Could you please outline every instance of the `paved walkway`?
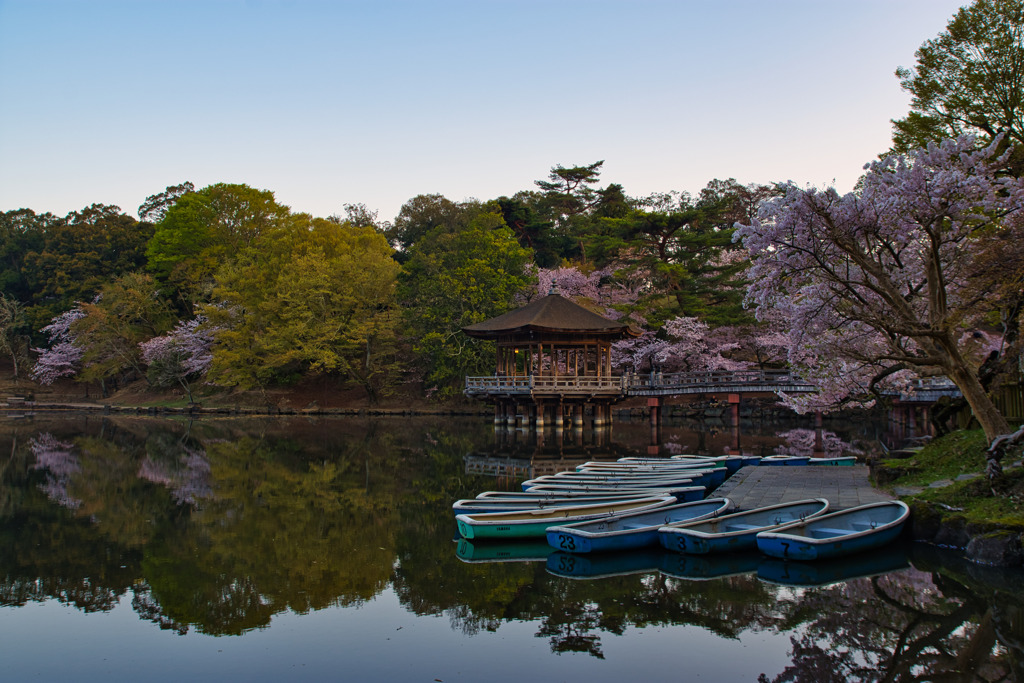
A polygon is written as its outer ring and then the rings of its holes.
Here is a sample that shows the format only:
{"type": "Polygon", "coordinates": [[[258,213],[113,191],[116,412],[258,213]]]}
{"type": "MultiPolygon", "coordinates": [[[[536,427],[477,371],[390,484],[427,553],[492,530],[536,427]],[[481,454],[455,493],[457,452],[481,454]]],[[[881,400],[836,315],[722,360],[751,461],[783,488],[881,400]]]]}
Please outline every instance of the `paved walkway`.
{"type": "Polygon", "coordinates": [[[832,510],[840,510],[872,502],[889,500],[893,497],[874,488],[869,481],[869,468],[865,465],[850,466],[751,466],[743,467],[728,479],[711,494],[716,497],[728,497],[733,500],[738,510],[747,510],[758,507],[810,498],[821,497],[828,499],[832,510]]]}

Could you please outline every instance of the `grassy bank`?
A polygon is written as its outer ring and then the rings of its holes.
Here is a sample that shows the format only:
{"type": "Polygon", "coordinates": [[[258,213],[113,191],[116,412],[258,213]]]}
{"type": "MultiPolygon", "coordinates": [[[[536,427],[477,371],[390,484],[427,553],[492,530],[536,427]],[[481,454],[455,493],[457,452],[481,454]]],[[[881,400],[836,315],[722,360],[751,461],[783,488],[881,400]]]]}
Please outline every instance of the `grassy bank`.
{"type": "Polygon", "coordinates": [[[875,468],[875,477],[880,486],[899,495],[904,501],[928,503],[934,508],[943,511],[943,516],[960,516],[968,524],[984,527],[1024,530],[1024,468],[1010,465],[1020,461],[1021,455],[1018,449],[1004,460],[1004,475],[993,484],[984,475],[988,442],[981,430],[963,430],[934,440],[909,459],[885,461],[875,468]],[[969,480],[962,475],[982,474],[969,480]]]}

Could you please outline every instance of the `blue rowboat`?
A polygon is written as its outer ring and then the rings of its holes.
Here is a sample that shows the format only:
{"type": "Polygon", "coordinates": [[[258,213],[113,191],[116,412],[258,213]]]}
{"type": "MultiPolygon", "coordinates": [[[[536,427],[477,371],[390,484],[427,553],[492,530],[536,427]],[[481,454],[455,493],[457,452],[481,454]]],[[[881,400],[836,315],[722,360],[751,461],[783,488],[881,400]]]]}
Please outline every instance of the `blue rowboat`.
{"type": "Polygon", "coordinates": [[[684,461],[674,461],[668,460],[661,463],[623,463],[615,462],[611,463],[592,461],[576,466],[576,472],[587,473],[632,474],[670,474],[689,469],[704,469],[723,466],[719,463],[711,460],[690,462],[684,461]]]}
{"type": "Polygon", "coordinates": [[[549,527],[546,533],[548,543],[557,550],[573,553],[584,553],[628,550],[658,544],[658,529],[666,524],[705,519],[725,513],[733,507],[732,501],[725,498],[714,498],[663,507],[650,511],[627,513],[585,522],[549,527]]]}
{"type": "Polygon", "coordinates": [[[761,456],[745,454],[715,456],[693,455],[681,454],[671,456],[671,461],[679,461],[688,463],[693,462],[724,461],[728,459],[733,459],[738,458],[742,459],[742,466],[754,465],[758,465],[762,459],[761,456]]]}
{"type": "MultiPolygon", "coordinates": [[[[474,499],[481,500],[509,500],[530,499],[530,500],[573,497],[574,498],[581,498],[597,496],[606,496],[615,495],[614,493],[604,492],[593,493],[587,492],[575,492],[567,491],[563,492],[551,491],[545,492],[541,491],[527,492],[521,490],[509,491],[502,491],[493,490],[481,492],[474,499]]],[[[655,495],[646,490],[642,492],[638,491],[634,493],[642,493],[647,497],[655,495]]]]}
{"type": "Polygon", "coordinates": [[[703,485],[716,485],[725,479],[725,468],[705,469],[691,469],[669,474],[617,474],[583,473],[574,472],[551,475],[544,475],[521,482],[524,491],[533,486],[542,485],[583,484],[605,484],[630,485],[636,487],[656,487],[660,485],[671,485],[699,483],[703,485]]]}
{"type": "Polygon", "coordinates": [[[559,507],[597,503],[603,503],[651,497],[646,493],[610,493],[579,496],[564,496],[560,497],[540,495],[525,495],[515,498],[479,498],[459,500],[452,504],[453,514],[466,514],[515,511],[548,507],[559,507]]]}
{"type": "Polygon", "coordinates": [[[581,475],[571,476],[546,475],[523,481],[521,487],[525,491],[535,486],[613,486],[635,488],[654,488],[679,485],[694,485],[698,484],[707,486],[714,485],[719,477],[725,472],[723,467],[721,473],[716,470],[693,470],[684,475],[660,477],[623,477],[585,476],[581,475]]]}
{"type": "Polygon", "coordinates": [[[758,464],[754,460],[759,462],[761,458],[751,458],[746,456],[736,455],[724,455],[722,456],[673,456],[673,462],[677,462],[689,466],[712,465],[722,467],[726,467],[730,476],[742,467],[747,465],[758,464]]]}
{"type": "Polygon", "coordinates": [[[803,560],[814,560],[841,557],[880,547],[896,539],[900,534],[909,516],[909,507],[901,501],[886,501],[868,504],[829,514],[758,534],[756,541],[758,549],[764,554],[782,559],[803,560]]]}
{"type": "Polygon", "coordinates": [[[674,496],[665,495],[626,501],[584,505],[540,508],[521,511],[472,514],[460,514],[455,517],[460,535],[467,539],[503,539],[544,537],[548,527],[625,513],[649,510],[674,504],[676,500],[674,496]]]}
{"type": "Polygon", "coordinates": [[[772,455],[772,456],[763,457],[760,462],[760,466],[798,466],[807,465],[810,458],[809,456],[772,455]]]}
{"type": "Polygon", "coordinates": [[[560,485],[539,485],[530,487],[525,493],[530,494],[538,494],[558,496],[565,495],[627,494],[644,493],[650,496],[670,495],[675,497],[678,502],[689,502],[703,499],[707,491],[706,487],[702,485],[662,485],[654,487],[641,487],[625,485],[602,484],[604,485],[562,484],[560,485]]]}
{"type": "Polygon", "coordinates": [[[836,456],[838,457],[809,458],[807,465],[824,466],[854,466],[857,462],[856,456],[836,456]]]}
{"type": "Polygon", "coordinates": [[[756,538],[758,533],[777,528],[805,519],[824,514],[829,508],[829,502],[822,497],[768,506],[722,516],[698,522],[662,527],[659,531],[659,542],[666,549],[689,554],[703,554],[740,551],[753,549],[757,546],[756,538]]]}

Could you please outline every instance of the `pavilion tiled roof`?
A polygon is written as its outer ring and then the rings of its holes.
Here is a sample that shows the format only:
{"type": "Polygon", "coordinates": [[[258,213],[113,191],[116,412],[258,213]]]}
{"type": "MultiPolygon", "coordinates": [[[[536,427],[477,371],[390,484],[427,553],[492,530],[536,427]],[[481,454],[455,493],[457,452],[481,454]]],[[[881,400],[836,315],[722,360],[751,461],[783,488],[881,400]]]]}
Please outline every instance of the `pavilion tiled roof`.
{"type": "Polygon", "coordinates": [[[532,330],[550,332],[582,332],[607,336],[638,336],[639,332],[626,323],[607,319],[553,292],[520,308],[479,323],[462,328],[465,333],[473,337],[492,338],[500,335],[532,330]]]}

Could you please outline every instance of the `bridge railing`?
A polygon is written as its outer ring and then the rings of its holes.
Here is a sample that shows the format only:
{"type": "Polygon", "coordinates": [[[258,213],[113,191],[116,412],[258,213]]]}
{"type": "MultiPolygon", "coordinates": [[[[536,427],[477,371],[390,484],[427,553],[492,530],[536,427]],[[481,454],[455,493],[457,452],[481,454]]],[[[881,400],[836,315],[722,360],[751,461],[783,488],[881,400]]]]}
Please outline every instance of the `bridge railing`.
{"type": "MultiPolygon", "coordinates": [[[[670,373],[629,373],[619,376],[561,375],[499,376],[467,377],[465,392],[469,396],[492,395],[529,395],[534,393],[569,395],[605,395],[662,396],[711,392],[765,392],[784,391],[803,392],[816,390],[813,386],[787,370],[772,370],[753,369],[737,371],[717,371],[670,373]]],[[[940,395],[959,395],[959,390],[947,377],[917,379],[912,392],[904,392],[901,398],[906,401],[934,402],[940,395]]]]}
{"type": "Polygon", "coordinates": [[[625,376],[626,388],[630,390],[663,389],[678,387],[706,387],[710,388],[751,385],[801,385],[805,383],[786,370],[769,370],[754,369],[737,371],[716,371],[673,373],[655,373],[633,374],[625,376]]]}

